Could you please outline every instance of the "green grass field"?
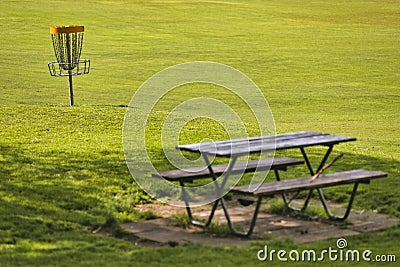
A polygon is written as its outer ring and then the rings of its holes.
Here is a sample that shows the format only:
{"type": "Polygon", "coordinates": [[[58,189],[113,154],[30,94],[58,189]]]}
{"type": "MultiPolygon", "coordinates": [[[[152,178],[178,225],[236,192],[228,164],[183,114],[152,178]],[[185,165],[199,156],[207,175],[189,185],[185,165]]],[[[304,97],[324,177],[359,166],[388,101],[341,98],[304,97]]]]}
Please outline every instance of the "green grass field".
{"type": "MultiPolygon", "coordinates": [[[[299,1],[295,0],[251,1],[238,0],[226,1],[14,1],[2,0],[0,4],[0,71],[0,266],[258,266],[288,264],[276,262],[257,262],[257,252],[266,244],[277,249],[322,249],[334,245],[335,239],[303,245],[276,239],[266,240],[242,249],[231,246],[214,248],[206,246],[152,247],[137,246],[126,240],[118,225],[124,222],[142,220],[153,215],[134,212],[133,205],[151,200],[134,182],[125,164],[122,143],[122,127],[127,104],[139,86],[155,73],[175,64],[192,61],[213,61],[229,65],[243,72],[257,84],[270,104],[278,133],[305,130],[321,131],[357,137],[358,141],[337,146],[335,153],[345,153],[346,164],[334,165],[333,170],[359,168],[387,171],[390,177],[361,187],[355,202],[356,207],[400,217],[400,169],[399,109],[400,104],[400,2],[395,0],[373,1],[299,1]],[[85,24],[85,33],[82,57],[92,59],[91,74],[74,78],[75,107],[69,107],[67,78],[50,78],[46,62],[55,60],[49,29],[51,25],[85,24]],[[92,233],[99,228],[111,230],[112,237],[92,233]]],[[[400,228],[395,227],[378,233],[370,233],[346,238],[353,249],[370,249],[376,254],[394,254],[400,257],[400,228]]],[[[213,88],[189,86],[186,91],[165,98],[148,126],[154,136],[158,137],[162,119],[176,102],[192,94],[198,96],[216,94],[213,88]]],[[[158,167],[167,168],[158,139],[153,137],[148,144],[154,149],[158,167]]],[[[207,133],[217,137],[225,133],[199,131],[185,140],[200,139],[207,133]]],[[[346,188],[327,192],[330,199],[341,200],[346,188]]],[[[325,262],[325,266],[341,266],[344,262],[325,262]]],[[[377,263],[359,262],[357,266],[372,266],[377,263]]],[[[315,159],[322,151],[317,149],[311,153],[315,159]]],[[[381,266],[397,266],[393,262],[381,266]]],[[[308,262],[293,265],[309,266],[308,262]]]]}

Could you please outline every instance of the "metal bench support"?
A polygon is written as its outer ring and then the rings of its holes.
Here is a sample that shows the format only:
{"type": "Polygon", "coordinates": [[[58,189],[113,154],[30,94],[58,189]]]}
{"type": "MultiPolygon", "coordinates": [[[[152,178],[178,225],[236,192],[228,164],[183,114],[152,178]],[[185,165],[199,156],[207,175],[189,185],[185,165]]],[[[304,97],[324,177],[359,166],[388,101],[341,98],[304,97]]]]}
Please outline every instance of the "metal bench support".
{"type": "MultiPolygon", "coordinates": [[[[343,216],[337,216],[332,213],[329,208],[322,193],[320,188],[317,189],[326,214],[330,220],[335,221],[343,221],[347,219],[351,211],[352,206],[358,187],[358,183],[354,183],[353,190],[344,214],[343,216]]],[[[231,232],[232,233],[238,236],[248,237],[252,234],[255,226],[259,211],[259,210],[263,197],[259,196],[257,200],[255,209],[250,223],[249,230],[246,232],[238,231],[234,226],[229,217],[229,213],[225,213],[227,219],[229,218],[228,222],[228,226],[231,232]]],[[[286,195],[282,194],[284,201],[286,201],[286,195]]]]}
{"type": "Polygon", "coordinates": [[[346,220],[350,213],[355,196],[357,191],[358,185],[360,183],[355,183],[353,187],[353,190],[351,195],[345,212],[343,216],[337,216],[331,213],[321,189],[317,189],[319,196],[320,199],[326,214],[329,218],[330,219],[334,221],[342,221],[346,220]]]}
{"type": "Polygon", "coordinates": [[[259,209],[261,205],[262,199],[262,197],[258,197],[256,203],[255,209],[253,214],[252,219],[250,223],[249,230],[246,232],[239,231],[236,229],[231,221],[228,213],[225,213],[226,219],[227,217],[228,226],[231,232],[232,233],[238,236],[248,237],[249,236],[252,234],[255,226],[258,215],[259,209]]]}
{"type": "Polygon", "coordinates": [[[224,174],[224,178],[220,186],[218,183],[216,176],[211,166],[211,164],[206,154],[202,154],[210,173],[211,178],[212,178],[216,188],[216,195],[218,199],[214,201],[210,214],[206,222],[201,222],[195,219],[192,214],[189,202],[189,197],[185,189],[184,182],[180,180],[180,184],[182,189],[182,196],[185,203],[186,209],[188,216],[189,220],[193,225],[201,227],[208,227],[212,220],[219,203],[220,202],[226,218],[229,226],[231,222],[227,208],[223,197],[220,197],[222,193],[222,189],[224,188],[227,181],[236,162],[237,157],[233,157],[229,163],[227,170],[224,174]]]}

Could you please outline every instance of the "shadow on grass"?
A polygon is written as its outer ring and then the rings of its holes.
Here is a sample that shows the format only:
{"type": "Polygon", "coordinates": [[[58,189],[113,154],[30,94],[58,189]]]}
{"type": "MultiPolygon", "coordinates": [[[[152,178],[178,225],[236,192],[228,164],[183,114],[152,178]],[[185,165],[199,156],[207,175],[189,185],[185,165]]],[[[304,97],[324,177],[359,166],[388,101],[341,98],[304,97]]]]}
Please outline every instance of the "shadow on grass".
{"type": "Polygon", "coordinates": [[[89,232],[100,227],[116,227],[118,221],[129,221],[141,219],[142,215],[132,209],[135,203],[149,199],[134,182],[129,173],[119,151],[102,151],[95,155],[85,155],[62,153],[41,153],[33,154],[25,150],[7,146],[1,146],[0,161],[0,244],[16,243],[20,239],[51,240],[54,233],[68,231],[82,231],[89,232]]]}

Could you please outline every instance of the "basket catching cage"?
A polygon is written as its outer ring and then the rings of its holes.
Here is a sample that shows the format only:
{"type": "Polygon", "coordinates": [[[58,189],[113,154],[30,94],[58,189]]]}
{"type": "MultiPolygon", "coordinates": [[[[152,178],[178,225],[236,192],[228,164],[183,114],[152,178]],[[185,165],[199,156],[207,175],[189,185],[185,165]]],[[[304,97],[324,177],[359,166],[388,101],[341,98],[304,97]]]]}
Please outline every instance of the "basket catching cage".
{"type": "Polygon", "coordinates": [[[78,26],[75,25],[71,26],[56,26],[50,27],[50,31],[55,55],[57,60],[56,62],[49,62],[48,65],[49,71],[51,76],[69,76],[70,92],[70,104],[73,105],[72,76],[88,74],[90,69],[90,59],[80,59],[82,50],[84,30],[84,26],[78,26]]]}

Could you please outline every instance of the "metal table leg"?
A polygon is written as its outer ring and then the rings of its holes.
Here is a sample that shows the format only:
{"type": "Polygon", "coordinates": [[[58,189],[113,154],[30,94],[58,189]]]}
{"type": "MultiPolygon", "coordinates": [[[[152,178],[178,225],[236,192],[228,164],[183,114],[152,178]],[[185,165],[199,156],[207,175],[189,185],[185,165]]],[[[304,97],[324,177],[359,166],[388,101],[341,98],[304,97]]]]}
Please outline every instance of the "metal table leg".
{"type": "MultiPolygon", "coordinates": [[[[351,196],[344,215],[342,216],[337,216],[331,213],[324,195],[322,189],[317,189],[318,195],[323,207],[325,212],[329,218],[329,219],[337,221],[343,221],[349,216],[351,209],[356,193],[358,187],[358,183],[355,183],[353,189],[351,196]]],[[[313,169],[305,151],[303,147],[300,148],[304,159],[306,163],[309,170],[311,176],[322,169],[331,153],[334,145],[330,145],[321,162],[316,172],[315,173],[313,169]]],[[[301,210],[302,211],[304,211],[307,207],[312,196],[313,190],[311,189],[301,210]]]]}
{"type": "Polygon", "coordinates": [[[220,186],[218,183],[216,175],[213,170],[210,162],[206,154],[202,154],[210,173],[211,177],[212,178],[216,188],[216,195],[218,198],[214,201],[212,209],[206,223],[201,222],[197,220],[195,220],[192,214],[189,202],[189,197],[187,193],[183,182],[181,180],[180,184],[182,189],[182,196],[185,203],[187,214],[190,221],[193,225],[203,227],[208,227],[212,220],[219,203],[220,201],[224,212],[228,225],[231,225],[231,220],[224,200],[222,196],[221,196],[223,188],[224,188],[227,181],[236,162],[237,157],[232,157],[227,169],[224,174],[224,178],[220,186]]]}
{"type": "MultiPolygon", "coordinates": [[[[304,147],[300,147],[301,152],[308,168],[311,176],[312,176],[321,169],[322,169],[330,155],[332,151],[333,147],[333,145],[330,145],[323,158],[316,172],[314,172],[314,171],[307,155],[304,149],[304,147]]],[[[311,199],[313,192],[313,190],[311,189],[301,210],[302,211],[304,211],[308,206],[309,202],[311,199]]],[[[324,196],[321,200],[322,203],[325,207],[326,203],[324,196]]],[[[321,189],[317,189],[320,196],[323,196],[323,193],[321,189]]]]}

